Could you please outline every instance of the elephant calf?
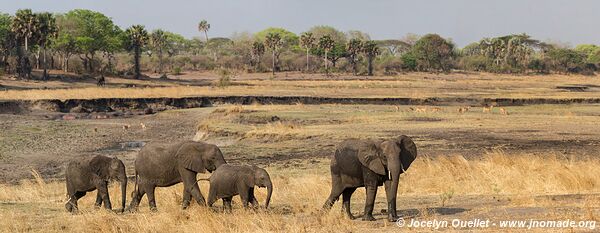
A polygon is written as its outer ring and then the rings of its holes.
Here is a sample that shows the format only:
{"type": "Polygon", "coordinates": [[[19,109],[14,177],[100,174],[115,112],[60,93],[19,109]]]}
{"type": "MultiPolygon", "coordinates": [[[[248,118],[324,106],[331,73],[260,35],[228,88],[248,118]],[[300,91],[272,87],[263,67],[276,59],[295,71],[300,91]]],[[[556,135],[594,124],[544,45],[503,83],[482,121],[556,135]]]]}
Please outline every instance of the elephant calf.
{"type": "Polygon", "coordinates": [[[270,177],[266,170],[255,166],[245,166],[223,165],[214,171],[209,180],[210,184],[208,200],[208,207],[212,206],[217,199],[223,199],[223,208],[231,211],[231,205],[232,197],[239,194],[241,198],[243,206],[247,208],[250,202],[254,207],[258,207],[258,202],[254,195],[254,186],[262,187],[266,187],[268,191],[267,197],[265,203],[265,208],[268,208],[273,189],[270,177]]]}
{"type": "Polygon", "coordinates": [[[125,209],[127,178],[124,165],[122,161],[116,158],[112,158],[100,155],[92,157],[80,158],[69,163],[66,170],[66,178],[67,194],[69,199],[65,206],[68,212],[75,212],[78,210],[77,201],[87,193],[98,189],[95,205],[99,207],[103,204],[106,209],[112,209],[107,186],[109,181],[113,179],[119,181],[121,185],[122,205],[121,211],[125,209]]]}

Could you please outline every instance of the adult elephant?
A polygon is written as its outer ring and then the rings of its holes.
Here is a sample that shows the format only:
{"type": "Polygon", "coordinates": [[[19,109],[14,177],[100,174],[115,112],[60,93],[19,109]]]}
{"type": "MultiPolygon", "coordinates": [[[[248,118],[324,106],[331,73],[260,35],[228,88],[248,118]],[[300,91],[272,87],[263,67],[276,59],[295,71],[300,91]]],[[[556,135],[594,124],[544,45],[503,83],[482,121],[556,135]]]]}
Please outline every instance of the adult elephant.
{"type": "Polygon", "coordinates": [[[343,208],[351,219],[354,219],[350,211],[350,201],[352,193],[359,187],[366,187],[366,200],[363,218],[366,222],[375,220],[372,214],[373,213],[374,203],[378,186],[385,185],[388,208],[388,221],[396,221],[398,218],[396,211],[396,197],[400,174],[406,171],[417,156],[417,149],[415,144],[410,137],[403,135],[399,137],[386,140],[364,140],[352,139],[343,141],[337,148],[335,153],[331,160],[331,165],[332,187],[330,195],[324,205],[323,209],[330,209],[339,196],[343,194],[343,208]]]}
{"type": "Polygon", "coordinates": [[[74,213],[78,211],[78,206],[77,201],[91,191],[98,190],[95,204],[98,208],[104,203],[104,208],[111,210],[112,206],[110,200],[108,190],[108,182],[111,180],[116,180],[120,182],[121,188],[121,211],[125,209],[127,180],[125,167],[122,161],[116,158],[112,158],[101,155],[80,158],[73,161],[69,162],[65,173],[67,192],[69,199],[65,206],[68,211],[74,213]]]}
{"type": "Polygon", "coordinates": [[[156,204],[154,192],[156,187],[168,187],[183,182],[184,186],[183,195],[183,208],[185,209],[189,206],[192,196],[199,205],[206,205],[206,202],[198,186],[196,177],[197,173],[211,172],[215,170],[220,166],[226,163],[222,153],[216,145],[201,142],[185,141],[174,144],[156,144],[150,143],[144,146],[139,152],[135,161],[136,185],[134,192],[132,201],[129,208],[131,212],[136,210],[142,197],[146,194],[148,195],[149,206],[151,210],[156,210],[156,204]]]}

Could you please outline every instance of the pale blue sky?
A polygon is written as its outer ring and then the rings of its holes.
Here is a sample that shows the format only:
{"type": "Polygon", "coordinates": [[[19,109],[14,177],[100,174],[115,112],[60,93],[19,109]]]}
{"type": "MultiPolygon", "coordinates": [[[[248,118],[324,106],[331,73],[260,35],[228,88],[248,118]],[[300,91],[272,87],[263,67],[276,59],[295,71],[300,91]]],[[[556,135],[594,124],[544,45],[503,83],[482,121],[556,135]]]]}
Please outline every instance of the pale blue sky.
{"type": "Polygon", "coordinates": [[[378,0],[225,0],[201,1],[179,0],[0,0],[0,11],[12,14],[18,9],[30,8],[36,11],[64,12],[78,8],[84,8],[102,12],[112,18],[116,24],[125,27],[134,24],[142,24],[151,29],[161,28],[181,34],[187,37],[200,36],[197,30],[197,22],[206,18],[211,25],[209,36],[230,36],[235,32],[256,32],[271,26],[283,27],[297,33],[303,32],[315,25],[330,25],[344,31],[351,30],[359,30],[369,33],[373,39],[398,39],[408,33],[423,34],[434,32],[453,39],[460,47],[485,37],[490,37],[512,33],[527,33],[541,40],[566,43],[573,45],[584,43],[600,44],[600,1],[596,0],[415,0],[408,1],[378,0]]]}

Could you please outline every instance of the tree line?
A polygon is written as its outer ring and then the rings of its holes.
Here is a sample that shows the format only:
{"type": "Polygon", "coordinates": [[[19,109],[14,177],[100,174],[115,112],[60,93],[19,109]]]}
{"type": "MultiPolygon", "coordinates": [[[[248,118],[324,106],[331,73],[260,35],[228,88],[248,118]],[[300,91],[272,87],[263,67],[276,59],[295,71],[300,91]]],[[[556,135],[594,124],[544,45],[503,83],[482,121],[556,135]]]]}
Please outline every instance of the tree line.
{"type": "Polygon", "coordinates": [[[178,74],[184,71],[207,70],[222,68],[241,70],[249,72],[266,72],[295,71],[332,73],[347,72],[355,75],[392,74],[415,71],[436,72],[449,72],[453,70],[478,71],[500,73],[569,73],[594,74],[600,65],[600,47],[595,45],[580,45],[573,48],[542,42],[523,33],[483,39],[459,49],[451,40],[436,34],[428,34],[423,36],[409,35],[402,39],[382,40],[372,40],[368,34],[360,31],[343,32],[329,26],[316,26],[299,35],[282,28],[269,28],[256,33],[236,33],[229,38],[219,37],[209,38],[210,25],[205,19],[198,23],[198,31],[204,36],[188,39],[178,34],[162,30],[147,31],[143,25],[133,25],[125,29],[119,27],[103,13],[82,9],[73,10],[63,14],[39,12],[24,9],[17,11],[14,15],[0,14],[0,69],[5,73],[15,74],[22,78],[32,78],[32,69],[43,70],[42,79],[48,79],[48,68],[84,74],[99,74],[141,77],[142,71],[159,73],[165,78],[167,73],[178,74]]]}

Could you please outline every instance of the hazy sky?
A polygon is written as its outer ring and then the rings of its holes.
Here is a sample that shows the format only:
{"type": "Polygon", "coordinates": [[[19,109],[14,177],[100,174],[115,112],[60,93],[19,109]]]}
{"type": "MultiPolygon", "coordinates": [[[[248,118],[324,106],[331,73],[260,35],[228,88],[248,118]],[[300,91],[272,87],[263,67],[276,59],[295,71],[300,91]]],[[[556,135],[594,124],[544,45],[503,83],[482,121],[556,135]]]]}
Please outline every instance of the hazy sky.
{"type": "Polygon", "coordinates": [[[0,0],[0,11],[12,14],[18,9],[30,8],[36,11],[65,12],[72,9],[85,8],[102,12],[112,18],[116,24],[125,27],[134,24],[142,24],[151,29],[161,28],[181,34],[187,37],[200,36],[196,24],[202,19],[207,19],[211,25],[209,36],[230,36],[235,32],[256,32],[270,26],[283,27],[296,33],[303,32],[315,25],[330,25],[344,31],[351,30],[359,30],[369,33],[373,39],[399,39],[408,33],[423,34],[434,32],[453,39],[460,47],[485,37],[490,37],[512,33],[527,33],[541,40],[566,43],[573,45],[584,43],[600,44],[600,1],[596,0],[414,0],[407,1],[377,0],[220,0],[206,1],[174,0],[0,0]]]}

